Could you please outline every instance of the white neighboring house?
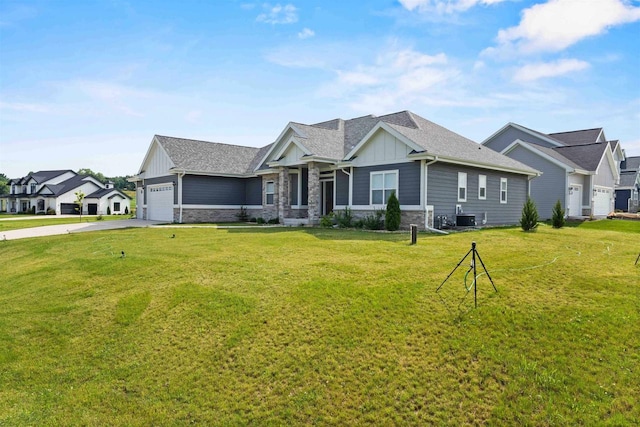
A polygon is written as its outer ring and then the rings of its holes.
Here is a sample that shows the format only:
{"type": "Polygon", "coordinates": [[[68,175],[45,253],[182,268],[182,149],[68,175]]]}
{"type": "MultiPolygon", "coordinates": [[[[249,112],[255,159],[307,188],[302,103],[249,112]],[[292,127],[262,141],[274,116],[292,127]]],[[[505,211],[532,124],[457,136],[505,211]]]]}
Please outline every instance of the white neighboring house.
{"type": "Polygon", "coordinates": [[[54,170],[52,171],[42,171],[31,173],[27,176],[9,181],[10,193],[0,196],[4,202],[4,206],[9,213],[30,213],[43,214],[54,211],[56,215],[65,214],[78,214],[76,203],[77,197],[76,193],[81,192],[85,195],[82,208],[82,214],[87,215],[125,214],[130,212],[130,197],[113,187],[112,183],[104,184],[90,176],[78,174],[70,170],[54,170]]]}

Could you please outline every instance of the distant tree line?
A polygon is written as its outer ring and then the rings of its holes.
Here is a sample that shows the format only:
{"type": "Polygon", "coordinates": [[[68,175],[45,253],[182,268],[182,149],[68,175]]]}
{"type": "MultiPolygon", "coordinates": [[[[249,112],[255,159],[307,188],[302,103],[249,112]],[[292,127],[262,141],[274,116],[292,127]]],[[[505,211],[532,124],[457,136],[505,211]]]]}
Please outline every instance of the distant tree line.
{"type": "Polygon", "coordinates": [[[78,174],[83,175],[87,175],[91,176],[95,178],[99,181],[103,183],[107,183],[109,181],[113,182],[115,188],[122,190],[135,190],[135,184],[127,181],[127,178],[131,178],[131,175],[124,176],[110,177],[105,177],[101,172],[95,172],[88,168],[82,168],[77,171],[78,174]]]}
{"type": "Polygon", "coordinates": [[[4,173],[0,173],[0,194],[8,194],[10,190],[8,183],[10,181],[4,173]]]}

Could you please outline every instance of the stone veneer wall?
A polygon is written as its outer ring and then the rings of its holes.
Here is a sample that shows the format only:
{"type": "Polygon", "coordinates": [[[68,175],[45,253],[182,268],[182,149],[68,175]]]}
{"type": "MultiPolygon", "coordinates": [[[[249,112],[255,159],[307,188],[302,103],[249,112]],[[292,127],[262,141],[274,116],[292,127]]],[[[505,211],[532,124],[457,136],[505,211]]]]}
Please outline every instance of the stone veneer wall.
{"type": "Polygon", "coordinates": [[[319,223],[320,215],[320,173],[318,164],[314,162],[310,162],[308,165],[308,216],[310,224],[315,224],[319,223]]]}
{"type": "MultiPolygon", "coordinates": [[[[235,222],[239,221],[238,215],[240,214],[240,209],[187,209],[183,208],[183,218],[182,216],[183,223],[223,222],[235,222]]],[[[247,209],[247,214],[249,218],[263,217],[262,209],[247,209]]]]}
{"type": "MultiPolygon", "coordinates": [[[[400,228],[408,230],[410,228],[410,224],[416,224],[419,230],[425,230],[425,218],[426,212],[422,210],[418,211],[401,211],[401,221],[400,228]]],[[[352,210],[354,220],[363,218],[368,215],[373,215],[375,211],[361,210],[352,210]]]]}
{"type": "Polygon", "coordinates": [[[269,180],[274,182],[274,201],[273,205],[269,205],[263,204],[262,215],[257,215],[267,219],[278,218],[279,192],[279,178],[278,174],[271,174],[267,175],[263,175],[262,180],[262,191],[263,203],[265,203],[266,191],[266,184],[269,180]]]}

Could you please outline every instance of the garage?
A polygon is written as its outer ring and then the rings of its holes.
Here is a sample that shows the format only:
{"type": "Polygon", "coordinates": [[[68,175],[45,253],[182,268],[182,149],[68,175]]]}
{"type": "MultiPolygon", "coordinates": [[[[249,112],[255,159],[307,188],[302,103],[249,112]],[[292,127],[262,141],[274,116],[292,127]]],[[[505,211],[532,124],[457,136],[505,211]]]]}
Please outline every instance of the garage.
{"type": "Polygon", "coordinates": [[[609,214],[612,210],[613,203],[613,189],[604,187],[594,187],[594,216],[605,216],[609,214]]]}
{"type": "Polygon", "coordinates": [[[60,206],[60,210],[61,214],[78,214],[77,205],[74,203],[61,203],[60,206]]]}
{"type": "Polygon", "coordinates": [[[174,188],[173,184],[152,185],[147,187],[147,219],[161,221],[173,222],[174,188]]]}

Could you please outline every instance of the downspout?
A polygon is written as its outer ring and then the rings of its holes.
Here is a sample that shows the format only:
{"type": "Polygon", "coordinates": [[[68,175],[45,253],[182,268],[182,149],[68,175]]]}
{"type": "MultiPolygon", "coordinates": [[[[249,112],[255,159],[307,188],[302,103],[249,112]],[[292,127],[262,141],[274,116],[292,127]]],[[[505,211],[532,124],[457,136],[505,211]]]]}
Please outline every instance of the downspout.
{"type": "Polygon", "coordinates": [[[183,216],[182,189],[182,177],[186,174],[186,170],[183,170],[182,173],[177,173],[178,179],[178,193],[179,215],[179,223],[183,223],[183,216]]]}
{"type": "Polygon", "coordinates": [[[352,192],[353,194],[352,187],[352,183],[353,185],[352,178],[353,180],[352,175],[353,167],[350,167],[350,171],[345,170],[347,169],[341,168],[341,171],[349,177],[349,186],[348,203],[348,207],[351,208],[352,204],[352,192]]]}
{"type": "MultiPolygon", "coordinates": [[[[438,156],[436,156],[433,160],[425,164],[425,190],[424,194],[425,210],[425,229],[429,231],[441,234],[448,235],[449,233],[442,230],[436,229],[428,226],[427,218],[426,217],[428,202],[428,171],[427,167],[439,161],[438,156]]],[[[435,215],[435,210],[434,213],[435,215]]]]}

